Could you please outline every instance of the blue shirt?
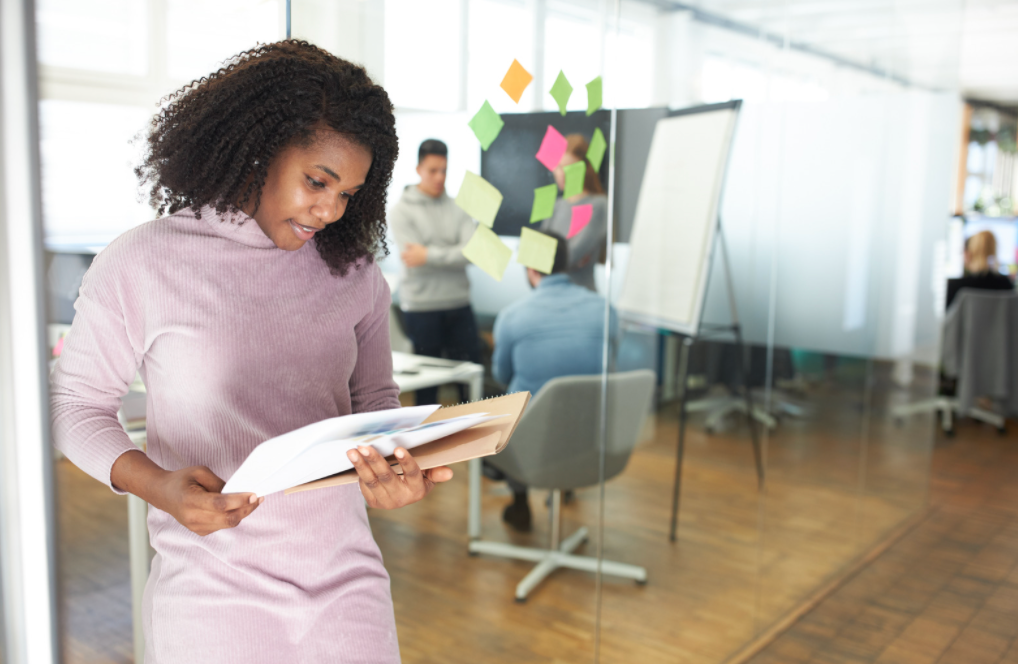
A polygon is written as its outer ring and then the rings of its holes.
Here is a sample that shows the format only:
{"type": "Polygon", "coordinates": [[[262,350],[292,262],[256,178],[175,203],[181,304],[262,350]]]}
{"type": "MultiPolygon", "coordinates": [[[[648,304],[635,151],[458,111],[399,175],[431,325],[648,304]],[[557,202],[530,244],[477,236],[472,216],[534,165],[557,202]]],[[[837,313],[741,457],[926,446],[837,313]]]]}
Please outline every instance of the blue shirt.
{"type": "MultiPolygon", "coordinates": [[[[567,273],[544,276],[532,295],[507,307],[497,315],[494,327],[495,346],[492,361],[493,374],[497,380],[508,385],[510,391],[530,391],[534,396],[548,380],[559,376],[599,374],[602,370],[605,300],[600,295],[571,282],[567,273]]],[[[615,338],[618,326],[617,317],[613,308],[610,317],[610,338],[615,338]]]]}

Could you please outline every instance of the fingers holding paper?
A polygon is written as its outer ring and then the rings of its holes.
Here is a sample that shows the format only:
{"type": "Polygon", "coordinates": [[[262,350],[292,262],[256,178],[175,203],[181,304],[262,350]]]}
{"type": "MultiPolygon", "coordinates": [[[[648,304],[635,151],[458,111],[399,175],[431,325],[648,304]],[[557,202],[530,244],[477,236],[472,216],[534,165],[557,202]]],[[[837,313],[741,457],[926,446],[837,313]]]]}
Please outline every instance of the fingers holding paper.
{"type": "Polygon", "coordinates": [[[411,504],[424,498],[437,483],[448,481],[453,475],[452,470],[446,467],[437,467],[423,472],[408,451],[401,447],[395,450],[395,455],[403,472],[400,476],[376,450],[369,446],[360,446],[347,454],[358,474],[361,491],[370,507],[382,509],[393,509],[411,504]]]}

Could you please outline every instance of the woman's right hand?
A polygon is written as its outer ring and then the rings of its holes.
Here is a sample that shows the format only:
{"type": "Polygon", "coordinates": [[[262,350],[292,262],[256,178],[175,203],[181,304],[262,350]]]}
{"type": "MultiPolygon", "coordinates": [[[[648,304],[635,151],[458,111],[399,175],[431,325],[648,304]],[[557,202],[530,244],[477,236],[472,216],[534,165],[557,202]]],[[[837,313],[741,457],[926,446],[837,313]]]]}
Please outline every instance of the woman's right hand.
{"type": "Polygon", "coordinates": [[[111,468],[111,482],[116,488],[136,495],[155,507],[172,515],[179,523],[202,537],[220,529],[236,527],[264,501],[264,497],[258,498],[254,493],[221,494],[226,483],[205,466],[194,466],[175,471],[166,471],[159,467],[140,450],[133,450],[120,455],[111,468]]]}
{"type": "Polygon", "coordinates": [[[150,501],[153,505],[171,514],[179,523],[200,536],[205,536],[220,529],[236,527],[259,506],[264,502],[264,497],[259,498],[254,493],[221,494],[226,483],[205,466],[194,466],[175,471],[167,472],[157,488],[158,502],[150,501]]]}

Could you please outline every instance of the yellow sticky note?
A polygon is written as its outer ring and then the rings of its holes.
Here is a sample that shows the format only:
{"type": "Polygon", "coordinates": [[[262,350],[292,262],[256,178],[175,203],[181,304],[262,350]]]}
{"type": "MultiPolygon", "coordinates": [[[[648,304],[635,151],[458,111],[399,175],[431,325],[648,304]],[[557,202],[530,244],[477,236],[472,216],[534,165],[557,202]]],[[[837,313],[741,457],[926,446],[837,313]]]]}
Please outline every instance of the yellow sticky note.
{"type": "Polygon", "coordinates": [[[456,204],[474,219],[491,228],[503,198],[502,194],[496,188],[481,177],[467,170],[459,192],[455,200],[456,204]]]}
{"type": "Polygon", "coordinates": [[[502,89],[518,104],[521,97],[526,88],[534,78],[515,58],[501,83],[502,89]]]}
{"type": "Polygon", "coordinates": [[[520,242],[517,257],[517,262],[544,274],[550,274],[553,267],[558,240],[542,233],[526,228],[521,228],[520,242]]]}
{"type": "Polygon", "coordinates": [[[511,249],[503,243],[493,231],[479,224],[471,238],[462,250],[462,254],[469,260],[498,281],[501,281],[512,254],[511,249]]]}

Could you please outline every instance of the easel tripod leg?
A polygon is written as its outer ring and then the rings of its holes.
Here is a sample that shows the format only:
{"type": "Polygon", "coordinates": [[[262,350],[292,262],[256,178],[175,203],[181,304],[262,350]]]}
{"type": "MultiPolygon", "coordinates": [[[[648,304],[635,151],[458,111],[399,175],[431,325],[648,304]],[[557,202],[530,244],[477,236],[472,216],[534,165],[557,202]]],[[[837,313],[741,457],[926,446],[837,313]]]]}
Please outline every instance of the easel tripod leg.
{"type": "Polygon", "coordinates": [[[680,359],[679,378],[679,388],[681,392],[678,428],[678,439],[675,478],[673,486],[672,507],[669,540],[674,543],[677,539],[677,532],[684,448],[684,442],[687,414],[687,394],[689,349],[692,344],[692,338],[687,337],[683,341],[680,359]]]}

